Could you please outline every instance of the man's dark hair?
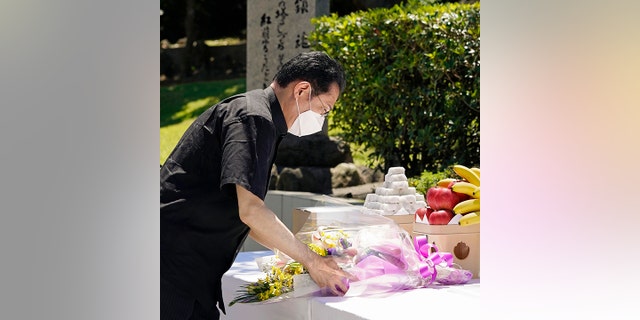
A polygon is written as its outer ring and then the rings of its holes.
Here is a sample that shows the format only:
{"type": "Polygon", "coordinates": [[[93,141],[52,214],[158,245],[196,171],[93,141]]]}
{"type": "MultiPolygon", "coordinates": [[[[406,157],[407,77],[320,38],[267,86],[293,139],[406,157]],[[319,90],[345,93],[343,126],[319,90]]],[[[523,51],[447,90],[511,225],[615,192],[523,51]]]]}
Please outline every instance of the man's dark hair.
{"type": "Polygon", "coordinates": [[[344,90],[346,84],[343,67],[338,62],[330,57],[325,52],[313,51],[299,54],[284,64],[280,70],[276,74],[274,78],[280,87],[285,87],[293,81],[300,80],[307,81],[311,84],[315,95],[328,92],[330,85],[335,82],[338,84],[341,94],[344,90]]]}

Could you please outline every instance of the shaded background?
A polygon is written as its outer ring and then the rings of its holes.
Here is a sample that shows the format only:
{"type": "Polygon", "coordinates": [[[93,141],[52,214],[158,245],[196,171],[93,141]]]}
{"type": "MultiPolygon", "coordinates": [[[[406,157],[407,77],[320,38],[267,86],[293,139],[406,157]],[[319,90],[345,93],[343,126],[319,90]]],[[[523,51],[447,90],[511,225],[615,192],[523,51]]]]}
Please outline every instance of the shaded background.
{"type": "MultiPolygon", "coordinates": [[[[160,0],[161,12],[160,21],[161,59],[161,84],[171,84],[190,81],[202,81],[228,79],[245,77],[246,71],[246,50],[245,46],[247,15],[247,0],[235,1],[186,0],[160,0]]],[[[330,12],[341,16],[356,11],[379,7],[389,7],[404,2],[401,0],[330,0],[330,12]]],[[[467,2],[459,1],[436,0],[435,2],[467,2]]]]}

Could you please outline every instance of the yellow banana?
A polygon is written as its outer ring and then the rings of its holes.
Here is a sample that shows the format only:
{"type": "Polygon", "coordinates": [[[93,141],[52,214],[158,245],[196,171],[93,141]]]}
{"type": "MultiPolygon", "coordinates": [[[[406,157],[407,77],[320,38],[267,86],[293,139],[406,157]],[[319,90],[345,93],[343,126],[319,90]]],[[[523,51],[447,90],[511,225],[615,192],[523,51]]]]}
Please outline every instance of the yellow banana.
{"type": "Polygon", "coordinates": [[[459,181],[458,179],[452,178],[446,178],[441,180],[440,179],[437,183],[437,186],[442,187],[448,187],[450,183],[455,181],[459,181]]]}
{"type": "Polygon", "coordinates": [[[461,165],[453,165],[453,170],[461,177],[470,183],[477,186],[480,186],[480,178],[472,170],[465,166],[461,165]]]}
{"type": "Polygon", "coordinates": [[[453,210],[455,214],[463,214],[475,211],[479,211],[480,209],[480,199],[468,199],[470,200],[465,200],[461,202],[460,202],[454,206],[453,210]]]}
{"type": "Polygon", "coordinates": [[[479,199],[480,197],[480,187],[478,186],[473,192],[472,197],[475,198],[479,199]]]}
{"type": "Polygon", "coordinates": [[[480,218],[479,211],[475,212],[471,212],[467,214],[464,215],[459,221],[459,225],[463,226],[468,225],[470,225],[480,223],[480,218]]]}
{"type": "Polygon", "coordinates": [[[478,177],[479,179],[480,177],[480,168],[476,167],[473,167],[469,169],[474,172],[478,177]]]}
{"type": "Polygon", "coordinates": [[[474,192],[480,188],[468,182],[463,181],[459,181],[454,184],[451,189],[455,192],[465,194],[470,196],[474,198],[479,198],[474,196],[474,192]]]}

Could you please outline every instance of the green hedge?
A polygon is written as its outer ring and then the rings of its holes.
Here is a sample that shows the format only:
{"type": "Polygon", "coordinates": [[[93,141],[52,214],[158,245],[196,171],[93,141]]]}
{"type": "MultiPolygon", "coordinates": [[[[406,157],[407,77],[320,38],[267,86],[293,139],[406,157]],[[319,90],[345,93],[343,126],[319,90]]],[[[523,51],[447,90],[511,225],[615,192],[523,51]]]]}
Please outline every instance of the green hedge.
{"type": "Polygon", "coordinates": [[[405,166],[408,175],[418,175],[425,170],[438,172],[456,163],[479,167],[480,63],[480,3],[432,5],[426,2],[413,0],[404,5],[357,12],[339,18],[336,14],[312,19],[315,29],[308,37],[314,49],[325,51],[344,65],[347,77],[347,89],[335,107],[331,120],[345,140],[375,149],[375,155],[383,161],[385,170],[392,166],[405,166]]]}
{"type": "Polygon", "coordinates": [[[409,185],[416,188],[416,192],[420,193],[426,196],[428,189],[437,185],[437,182],[441,180],[446,178],[457,177],[457,175],[452,169],[448,168],[441,172],[434,172],[424,171],[418,176],[408,178],[409,185]]]}

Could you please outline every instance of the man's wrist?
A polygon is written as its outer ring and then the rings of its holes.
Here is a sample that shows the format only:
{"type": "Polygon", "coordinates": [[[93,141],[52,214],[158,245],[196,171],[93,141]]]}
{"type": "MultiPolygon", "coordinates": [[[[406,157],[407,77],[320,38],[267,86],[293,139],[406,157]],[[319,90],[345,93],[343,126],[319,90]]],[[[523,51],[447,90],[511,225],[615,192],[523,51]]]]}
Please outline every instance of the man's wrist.
{"type": "Polygon", "coordinates": [[[322,257],[307,247],[305,246],[304,260],[306,261],[302,262],[300,263],[302,263],[304,267],[308,269],[313,268],[319,263],[319,259],[323,258],[322,257]]]}

